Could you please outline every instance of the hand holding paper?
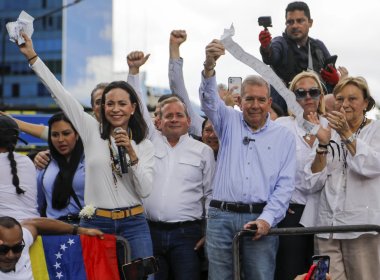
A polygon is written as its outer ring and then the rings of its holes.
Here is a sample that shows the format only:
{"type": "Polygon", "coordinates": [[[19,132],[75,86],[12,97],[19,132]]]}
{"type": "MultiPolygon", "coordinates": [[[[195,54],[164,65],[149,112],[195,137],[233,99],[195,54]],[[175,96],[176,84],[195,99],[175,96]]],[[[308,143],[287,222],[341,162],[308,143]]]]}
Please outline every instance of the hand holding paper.
{"type": "Polygon", "coordinates": [[[33,28],[33,24],[34,18],[28,14],[24,11],[23,10],[20,14],[18,19],[14,22],[8,22],[6,25],[7,30],[11,41],[16,43],[17,41],[18,45],[20,45],[24,43],[25,43],[24,39],[21,35],[21,32],[23,32],[30,38],[31,38],[34,30],[33,28]]]}

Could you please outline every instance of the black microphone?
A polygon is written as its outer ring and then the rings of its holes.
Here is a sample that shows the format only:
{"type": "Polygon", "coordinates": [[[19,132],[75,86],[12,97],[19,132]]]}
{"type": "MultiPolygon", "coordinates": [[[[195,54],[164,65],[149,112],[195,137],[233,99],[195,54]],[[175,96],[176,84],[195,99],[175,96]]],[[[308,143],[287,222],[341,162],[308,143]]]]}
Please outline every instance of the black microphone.
{"type": "MultiPolygon", "coordinates": [[[[121,169],[121,170],[123,174],[128,173],[128,167],[126,162],[125,151],[125,147],[123,146],[117,146],[118,150],[119,158],[119,162],[121,169]]],[[[117,127],[114,129],[114,133],[117,133],[123,129],[119,127],[117,127]]]]}
{"type": "Polygon", "coordinates": [[[248,145],[251,141],[255,142],[255,139],[250,138],[246,136],[243,138],[243,143],[244,145],[248,145]]]}

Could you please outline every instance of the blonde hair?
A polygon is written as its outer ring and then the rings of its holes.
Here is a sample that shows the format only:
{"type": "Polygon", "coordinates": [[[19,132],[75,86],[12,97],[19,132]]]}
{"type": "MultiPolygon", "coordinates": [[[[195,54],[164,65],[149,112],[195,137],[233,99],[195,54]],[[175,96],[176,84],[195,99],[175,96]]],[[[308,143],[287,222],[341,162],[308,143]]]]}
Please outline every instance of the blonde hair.
{"type": "Polygon", "coordinates": [[[322,115],[325,114],[325,100],[324,102],[325,89],[320,80],[317,74],[313,72],[303,71],[295,76],[291,82],[289,88],[290,91],[294,92],[296,86],[298,82],[302,79],[306,78],[310,78],[314,80],[317,84],[317,86],[321,93],[321,97],[323,97],[319,99],[318,109],[317,107],[317,113],[322,115]]]}
{"type": "Polygon", "coordinates": [[[340,92],[348,85],[353,85],[360,89],[362,92],[364,100],[367,100],[368,102],[367,108],[364,110],[364,114],[372,109],[373,109],[376,103],[372,96],[371,96],[369,88],[366,80],[362,77],[346,77],[342,79],[338,81],[338,83],[334,88],[333,92],[334,98],[340,92]]]}

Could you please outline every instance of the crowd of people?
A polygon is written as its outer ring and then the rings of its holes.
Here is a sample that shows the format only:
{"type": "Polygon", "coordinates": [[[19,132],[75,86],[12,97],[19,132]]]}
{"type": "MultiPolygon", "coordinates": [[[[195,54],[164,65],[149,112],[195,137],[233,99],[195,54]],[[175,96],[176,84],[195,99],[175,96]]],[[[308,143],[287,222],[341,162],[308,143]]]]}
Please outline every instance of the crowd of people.
{"type": "Polygon", "coordinates": [[[38,232],[77,233],[79,224],[82,233],[101,236],[103,232],[121,235],[130,243],[132,259],[156,256],[160,270],[148,279],[233,279],[233,260],[232,241],[236,233],[244,229],[255,229],[254,237],[244,237],[241,245],[242,271],[243,279],[306,279],[313,255],[328,255],[330,259],[330,279],[380,279],[380,236],[373,232],[320,234],[314,236],[277,236],[268,234],[271,228],[380,224],[380,140],[380,123],[365,116],[375,105],[365,78],[349,76],[346,68],[324,63],[331,55],[322,41],[310,38],[308,34],[313,23],[307,3],[293,1],[285,10],[286,28],[283,36],[272,38],[267,28],[259,33],[261,57],[286,84],[303,112],[301,118],[290,111],[282,95],[260,76],[251,74],[242,81],[240,96],[218,84],[215,68],[225,52],[222,42],[214,39],[206,47],[199,93],[203,116],[198,115],[192,107],[185,85],[180,47],[187,39],[186,30],[172,30],[169,42],[169,82],[172,94],[160,97],[152,118],[141,95],[139,71],[150,57],[139,50],[127,54],[129,73],[127,80],[98,84],[91,93],[92,116],[85,112],[79,102],[66,90],[38,56],[29,37],[22,32],[25,43],[18,46],[35,73],[48,90],[62,111],[51,116],[48,127],[26,123],[0,114],[0,216],[11,216],[0,218],[0,274],[17,273],[22,250],[27,250],[38,232]],[[48,140],[48,150],[36,154],[33,161],[14,152],[20,130],[48,140]],[[8,240],[10,229],[17,230],[16,238],[8,240]],[[55,223],[39,216],[59,220],[55,223]]]}

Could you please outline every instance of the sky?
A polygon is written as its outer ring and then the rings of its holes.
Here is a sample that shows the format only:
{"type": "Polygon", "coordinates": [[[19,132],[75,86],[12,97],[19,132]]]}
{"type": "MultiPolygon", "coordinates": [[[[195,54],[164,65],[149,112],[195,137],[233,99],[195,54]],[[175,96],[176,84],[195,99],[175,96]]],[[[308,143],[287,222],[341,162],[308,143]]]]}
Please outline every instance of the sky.
{"type": "MultiPolygon", "coordinates": [[[[127,71],[125,56],[133,50],[140,50],[151,54],[147,64],[143,66],[142,71],[146,71],[147,78],[146,85],[168,87],[168,78],[167,73],[169,53],[168,46],[170,32],[174,29],[183,29],[187,31],[187,40],[181,47],[181,55],[184,59],[184,73],[186,85],[191,99],[198,104],[198,92],[205,53],[205,46],[214,38],[219,39],[224,29],[229,27],[233,22],[235,29],[235,35],[233,39],[252,55],[260,58],[258,35],[262,28],[258,26],[257,20],[258,16],[271,16],[273,27],[269,29],[273,37],[281,35],[285,27],[285,9],[289,1],[271,0],[236,0],[232,1],[216,0],[191,1],[187,0],[141,0],[137,1],[125,0],[113,0],[113,8],[114,12],[112,33],[113,41],[113,58],[112,67],[116,72],[127,71]]],[[[337,66],[345,66],[353,76],[362,76],[367,79],[371,92],[375,99],[380,105],[380,80],[377,76],[379,72],[377,65],[380,60],[380,15],[380,1],[365,0],[357,1],[310,0],[305,2],[309,5],[314,22],[308,36],[322,40],[332,54],[338,55],[337,66]]],[[[238,76],[243,77],[256,73],[227,53],[217,61],[216,73],[218,83],[227,83],[228,76],[238,76]]],[[[98,79],[106,79],[101,73],[92,73],[98,79]]],[[[110,33],[109,25],[103,28],[110,33]]],[[[89,64],[100,63],[89,60],[89,64]]]]}

